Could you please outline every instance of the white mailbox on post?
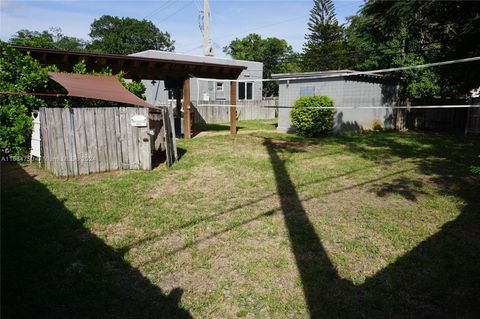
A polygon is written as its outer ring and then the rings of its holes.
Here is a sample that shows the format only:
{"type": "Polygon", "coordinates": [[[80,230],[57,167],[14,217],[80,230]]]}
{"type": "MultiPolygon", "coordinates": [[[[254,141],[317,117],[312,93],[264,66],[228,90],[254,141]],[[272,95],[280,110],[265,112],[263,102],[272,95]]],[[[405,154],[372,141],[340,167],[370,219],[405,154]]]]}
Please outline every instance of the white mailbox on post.
{"type": "Polygon", "coordinates": [[[31,143],[30,162],[34,156],[35,157],[37,158],[40,163],[41,159],[41,142],[40,125],[41,125],[40,121],[40,117],[38,113],[39,112],[34,112],[33,114],[32,112],[33,123],[33,127],[31,139],[31,143]]]}
{"type": "Polygon", "coordinates": [[[131,118],[131,123],[130,121],[131,126],[140,127],[146,127],[147,125],[147,118],[143,115],[133,115],[131,118]]]}

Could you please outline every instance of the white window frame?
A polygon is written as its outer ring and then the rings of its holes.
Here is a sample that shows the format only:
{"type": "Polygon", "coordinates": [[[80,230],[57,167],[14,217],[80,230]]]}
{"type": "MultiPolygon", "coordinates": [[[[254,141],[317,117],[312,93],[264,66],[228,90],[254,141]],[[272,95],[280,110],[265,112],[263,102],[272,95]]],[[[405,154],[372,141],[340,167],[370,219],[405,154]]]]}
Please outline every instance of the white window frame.
{"type": "Polygon", "coordinates": [[[244,87],[244,99],[241,99],[239,98],[240,86],[238,81],[237,90],[237,100],[247,101],[251,101],[254,100],[255,96],[254,94],[255,90],[255,83],[252,81],[242,81],[240,82],[245,84],[244,87]],[[248,86],[247,83],[251,83],[252,85],[252,94],[250,100],[248,97],[248,93],[247,95],[248,90],[248,86]]]}
{"type": "Polygon", "coordinates": [[[215,85],[215,92],[224,92],[225,88],[225,83],[222,81],[217,81],[215,85]],[[219,87],[218,84],[221,84],[221,88],[219,91],[219,87]]]}

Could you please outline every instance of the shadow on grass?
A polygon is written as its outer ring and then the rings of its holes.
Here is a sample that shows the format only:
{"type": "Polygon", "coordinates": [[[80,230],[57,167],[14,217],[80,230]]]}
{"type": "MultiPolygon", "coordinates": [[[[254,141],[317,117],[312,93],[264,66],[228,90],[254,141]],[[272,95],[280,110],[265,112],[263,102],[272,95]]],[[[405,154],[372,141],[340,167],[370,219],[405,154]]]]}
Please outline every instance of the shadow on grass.
{"type": "MultiPolygon", "coordinates": [[[[480,310],[480,300],[478,292],[480,285],[480,216],[479,179],[468,176],[468,164],[476,158],[480,149],[478,141],[474,140],[469,148],[469,143],[457,138],[431,138],[421,135],[414,135],[407,145],[390,135],[381,135],[374,138],[359,137],[339,137],[338,142],[344,144],[365,158],[381,161],[386,157],[416,158],[420,160],[418,168],[421,173],[433,176],[442,194],[459,196],[465,203],[460,217],[444,225],[440,231],[423,242],[362,284],[357,286],[339,276],[323,246],[305,210],[281,156],[281,152],[290,152],[284,145],[278,146],[270,139],[266,138],[264,144],[269,154],[275,176],[281,208],[302,283],[305,298],[311,318],[449,318],[453,317],[476,318],[480,310]]],[[[384,186],[385,192],[395,192],[412,199],[416,199],[410,187],[419,188],[406,180],[398,181],[390,189],[384,186]]],[[[299,151],[294,147],[293,152],[299,151]]]]}
{"type": "Polygon", "coordinates": [[[377,196],[385,197],[391,194],[398,194],[410,201],[416,202],[418,194],[427,194],[420,189],[423,185],[421,182],[405,177],[396,178],[396,179],[389,183],[385,183],[380,186],[379,190],[377,185],[372,190],[378,189],[376,192],[377,196]]]}
{"type": "MultiPolygon", "coordinates": [[[[162,236],[173,232],[191,227],[201,223],[215,220],[222,216],[232,213],[238,213],[240,209],[256,204],[271,197],[276,195],[277,193],[272,192],[245,203],[239,204],[232,207],[216,213],[189,220],[181,224],[171,228],[163,233],[153,235],[138,239],[132,243],[121,248],[125,253],[134,247],[136,247],[146,242],[157,239],[162,236]]],[[[374,165],[351,170],[344,173],[320,178],[307,183],[299,184],[298,187],[304,187],[316,184],[322,182],[342,178],[356,173],[362,171],[374,168],[376,166],[374,165]]],[[[377,178],[347,187],[339,188],[332,191],[322,193],[321,195],[326,195],[334,193],[338,193],[349,189],[376,182],[389,177],[406,172],[406,170],[402,170],[394,173],[381,176],[377,178]]],[[[239,223],[223,231],[213,234],[215,235],[208,236],[209,239],[233,229],[247,224],[252,221],[256,220],[265,216],[270,216],[274,211],[267,211],[258,215],[257,218],[249,219],[245,222],[239,223]]],[[[177,252],[197,244],[205,240],[206,238],[193,241],[179,249],[174,251],[177,252]]],[[[296,145],[290,152],[300,152],[300,146],[296,145]]],[[[333,152],[322,155],[322,156],[328,156],[337,154],[342,152],[333,152]]],[[[147,262],[157,261],[160,259],[156,259],[147,262]]],[[[286,148],[283,144],[280,148],[286,148]]],[[[400,161],[392,161],[392,163],[396,163],[400,161]]],[[[312,198],[307,198],[304,200],[308,200],[312,198]]]]}
{"type": "MultiPolygon", "coordinates": [[[[166,151],[160,151],[158,152],[154,152],[152,156],[152,169],[154,169],[160,166],[165,163],[166,163],[166,151]]],[[[177,154],[178,156],[177,161],[179,160],[186,154],[187,150],[183,148],[179,147],[177,147],[177,154]]]]}
{"type": "MultiPolygon", "coordinates": [[[[230,126],[229,123],[223,123],[217,124],[211,123],[209,124],[198,124],[195,126],[195,130],[196,132],[209,131],[216,131],[214,132],[223,131],[228,131],[230,130],[230,126]]],[[[243,129],[243,127],[238,125],[237,126],[237,130],[243,129]]]]}
{"type": "Polygon", "coordinates": [[[1,236],[2,260],[1,279],[2,283],[1,304],[1,313],[3,318],[191,318],[190,314],[179,306],[183,290],[177,287],[167,295],[121,258],[122,254],[107,245],[92,233],[65,207],[63,202],[50,193],[47,187],[36,180],[18,165],[2,163],[1,208],[1,236]],[[30,200],[24,201],[27,193],[30,200]]]}

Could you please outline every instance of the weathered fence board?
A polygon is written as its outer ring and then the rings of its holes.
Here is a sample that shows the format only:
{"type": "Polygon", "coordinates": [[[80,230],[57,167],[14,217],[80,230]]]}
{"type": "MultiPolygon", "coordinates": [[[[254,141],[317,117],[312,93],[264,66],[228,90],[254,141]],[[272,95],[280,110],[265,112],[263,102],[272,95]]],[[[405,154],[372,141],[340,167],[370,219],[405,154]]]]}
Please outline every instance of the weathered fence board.
{"type": "MultiPolygon", "coordinates": [[[[204,101],[193,102],[193,107],[195,120],[195,123],[225,123],[230,121],[229,108],[230,101],[226,100],[227,101],[202,102],[204,101]]],[[[238,120],[275,119],[275,107],[278,100],[274,98],[269,98],[259,101],[237,101],[238,120]]]]}
{"type": "Polygon", "coordinates": [[[99,159],[97,141],[96,137],[95,116],[95,111],[92,107],[88,109],[85,109],[85,123],[86,127],[87,137],[86,143],[88,151],[89,167],[89,172],[94,173],[99,172],[99,165],[98,161],[99,159]]]}
{"type": "Polygon", "coordinates": [[[68,170],[67,163],[67,157],[64,136],[62,114],[59,109],[52,109],[53,113],[53,118],[55,123],[58,123],[58,125],[55,125],[56,135],[56,142],[58,149],[57,165],[59,165],[59,174],[65,176],[68,170]]]}
{"type": "Polygon", "coordinates": [[[110,143],[110,141],[116,141],[115,126],[115,116],[113,108],[105,108],[105,128],[107,139],[107,151],[109,170],[114,170],[118,169],[118,164],[117,153],[116,149],[117,143],[110,143]]]}
{"type": "Polygon", "coordinates": [[[178,158],[174,133],[175,131],[174,125],[173,112],[172,108],[168,107],[163,111],[163,119],[164,127],[166,155],[166,160],[167,166],[171,166],[178,158]]]}
{"type": "Polygon", "coordinates": [[[89,173],[89,163],[87,159],[88,153],[87,143],[85,122],[84,113],[79,109],[73,109],[74,127],[73,133],[75,136],[76,152],[78,167],[78,175],[84,175],[89,173]]]}
{"type": "Polygon", "coordinates": [[[130,120],[133,115],[142,115],[149,119],[148,109],[133,107],[111,107],[109,108],[74,108],[70,109],[58,108],[41,108],[40,113],[42,144],[46,168],[58,176],[74,176],[120,169],[138,169],[149,170],[152,166],[151,162],[152,146],[149,125],[142,127],[131,126],[130,120]]]}
{"type": "Polygon", "coordinates": [[[114,137],[117,142],[115,145],[116,147],[116,169],[120,169],[122,168],[121,164],[122,160],[122,139],[120,127],[120,113],[119,108],[112,108],[114,116],[114,125],[112,129],[114,130],[114,137]]]}
{"type": "Polygon", "coordinates": [[[150,112],[149,115],[150,129],[153,130],[154,134],[151,138],[152,144],[152,149],[155,151],[161,151],[165,150],[165,142],[163,118],[163,112],[150,112]]]}
{"type": "Polygon", "coordinates": [[[46,114],[43,110],[43,112],[39,112],[40,122],[44,125],[40,125],[41,135],[43,139],[42,140],[42,144],[45,146],[42,146],[43,152],[43,160],[47,169],[51,171],[50,160],[49,161],[50,157],[49,150],[50,152],[51,148],[49,145],[48,134],[47,136],[46,130],[47,122],[46,118],[46,114]]]}

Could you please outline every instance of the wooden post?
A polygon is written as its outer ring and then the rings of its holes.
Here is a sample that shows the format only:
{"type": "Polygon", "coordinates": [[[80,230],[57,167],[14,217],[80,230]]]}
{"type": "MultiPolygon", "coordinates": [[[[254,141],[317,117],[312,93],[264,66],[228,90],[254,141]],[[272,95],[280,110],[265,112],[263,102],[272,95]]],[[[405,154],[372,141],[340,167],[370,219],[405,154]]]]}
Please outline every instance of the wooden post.
{"type": "Polygon", "coordinates": [[[184,138],[186,139],[190,139],[191,137],[190,116],[190,79],[188,78],[184,80],[183,89],[183,99],[184,121],[184,138]]]}
{"type": "Polygon", "coordinates": [[[174,92],[175,93],[176,107],[175,105],[174,116],[176,117],[180,117],[181,113],[182,104],[181,101],[182,97],[181,94],[181,88],[179,87],[177,87],[174,92]]]}
{"type": "Polygon", "coordinates": [[[230,105],[231,103],[230,112],[230,134],[233,136],[237,134],[236,118],[237,116],[236,99],[237,89],[236,91],[237,86],[237,82],[231,80],[230,85],[230,105]]]}

